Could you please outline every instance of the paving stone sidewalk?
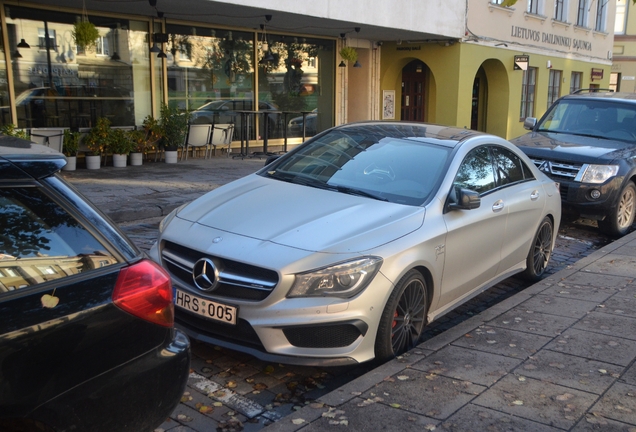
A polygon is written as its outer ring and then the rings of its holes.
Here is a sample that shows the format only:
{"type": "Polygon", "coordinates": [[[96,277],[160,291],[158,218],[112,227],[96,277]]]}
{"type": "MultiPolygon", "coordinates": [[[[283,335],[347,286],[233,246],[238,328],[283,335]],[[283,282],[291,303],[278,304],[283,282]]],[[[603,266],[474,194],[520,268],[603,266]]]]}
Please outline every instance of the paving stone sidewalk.
{"type": "Polygon", "coordinates": [[[420,345],[406,355],[385,364],[319,399],[315,402],[267,427],[267,431],[309,431],[326,430],[368,431],[387,430],[414,431],[436,430],[459,431],[636,431],[636,231],[604,247],[578,262],[420,345]]]}

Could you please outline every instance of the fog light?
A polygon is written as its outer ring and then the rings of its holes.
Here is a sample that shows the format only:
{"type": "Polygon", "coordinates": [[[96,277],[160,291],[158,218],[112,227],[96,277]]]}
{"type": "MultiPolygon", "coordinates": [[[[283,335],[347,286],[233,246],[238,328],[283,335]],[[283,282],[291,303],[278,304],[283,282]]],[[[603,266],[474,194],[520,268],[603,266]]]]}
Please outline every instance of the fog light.
{"type": "Polygon", "coordinates": [[[602,193],[598,190],[594,189],[595,190],[591,190],[590,195],[592,199],[596,199],[600,198],[601,194],[602,193]]]}

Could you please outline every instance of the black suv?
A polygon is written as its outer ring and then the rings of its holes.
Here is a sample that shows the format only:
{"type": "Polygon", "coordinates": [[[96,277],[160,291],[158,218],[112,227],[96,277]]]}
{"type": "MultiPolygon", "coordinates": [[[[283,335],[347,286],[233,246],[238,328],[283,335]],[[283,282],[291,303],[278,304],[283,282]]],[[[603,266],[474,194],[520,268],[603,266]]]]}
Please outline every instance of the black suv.
{"type": "Polygon", "coordinates": [[[636,210],[636,94],[618,93],[603,90],[589,89],[558,99],[538,122],[536,118],[525,118],[524,127],[533,131],[513,140],[534,162],[537,167],[560,184],[564,215],[569,213],[571,217],[582,217],[596,220],[601,231],[609,235],[618,237],[628,233],[633,223],[636,210]]]}
{"type": "Polygon", "coordinates": [[[190,345],[187,336],[173,327],[174,310],[172,285],[169,276],[157,265],[147,259],[115,226],[56,173],[66,164],[65,156],[46,147],[11,137],[0,136],[0,317],[0,431],[150,431],[162,423],[178,404],[188,379],[190,362],[190,345]]]}

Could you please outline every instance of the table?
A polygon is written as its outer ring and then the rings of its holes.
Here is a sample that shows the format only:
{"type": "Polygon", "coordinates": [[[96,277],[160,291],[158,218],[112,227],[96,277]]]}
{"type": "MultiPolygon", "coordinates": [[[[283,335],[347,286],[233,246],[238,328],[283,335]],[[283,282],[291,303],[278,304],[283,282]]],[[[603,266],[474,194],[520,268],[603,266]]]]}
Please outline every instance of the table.
{"type": "Polygon", "coordinates": [[[268,150],[269,128],[269,115],[274,114],[281,114],[281,111],[267,110],[237,110],[236,113],[240,114],[241,120],[240,132],[241,138],[241,153],[232,157],[242,157],[240,158],[251,157],[268,156],[272,154],[268,150]],[[263,129],[263,152],[257,152],[249,153],[249,121],[252,114],[255,118],[256,115],[263,115],[263,120],[264,124],[263,129]]]}

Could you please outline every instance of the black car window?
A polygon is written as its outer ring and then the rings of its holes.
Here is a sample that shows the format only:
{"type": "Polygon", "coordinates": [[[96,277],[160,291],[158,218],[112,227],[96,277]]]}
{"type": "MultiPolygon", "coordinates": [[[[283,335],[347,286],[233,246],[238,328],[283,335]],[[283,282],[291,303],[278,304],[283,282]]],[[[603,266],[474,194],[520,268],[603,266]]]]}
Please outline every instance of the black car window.
{"type": "Polygon", "coordinates": [[[496,187],[495,176],[492,159],[487,147],[483,146],[473,150],[466,156],[459,169],[454,182],[455,186],[473,190],[482,194],[486,193],[496,187]]]}
{"type": "Polygon", "coordinates": [[[520,158],[511,151],[502,147],[492,146],[493,154],[497,169],[497,182],[498,186],[506,185],[519,182],[533,178],[532,172],[527,167],[520,158]]]}
{"type": "Polygon", "coordinates": [[[51,280],[58,279],[117,263],[117,259],[81,224],[40,189],[36,187],[14,187],[12,188],[0,188],[0,293],[36,285],[51,280]]]}

